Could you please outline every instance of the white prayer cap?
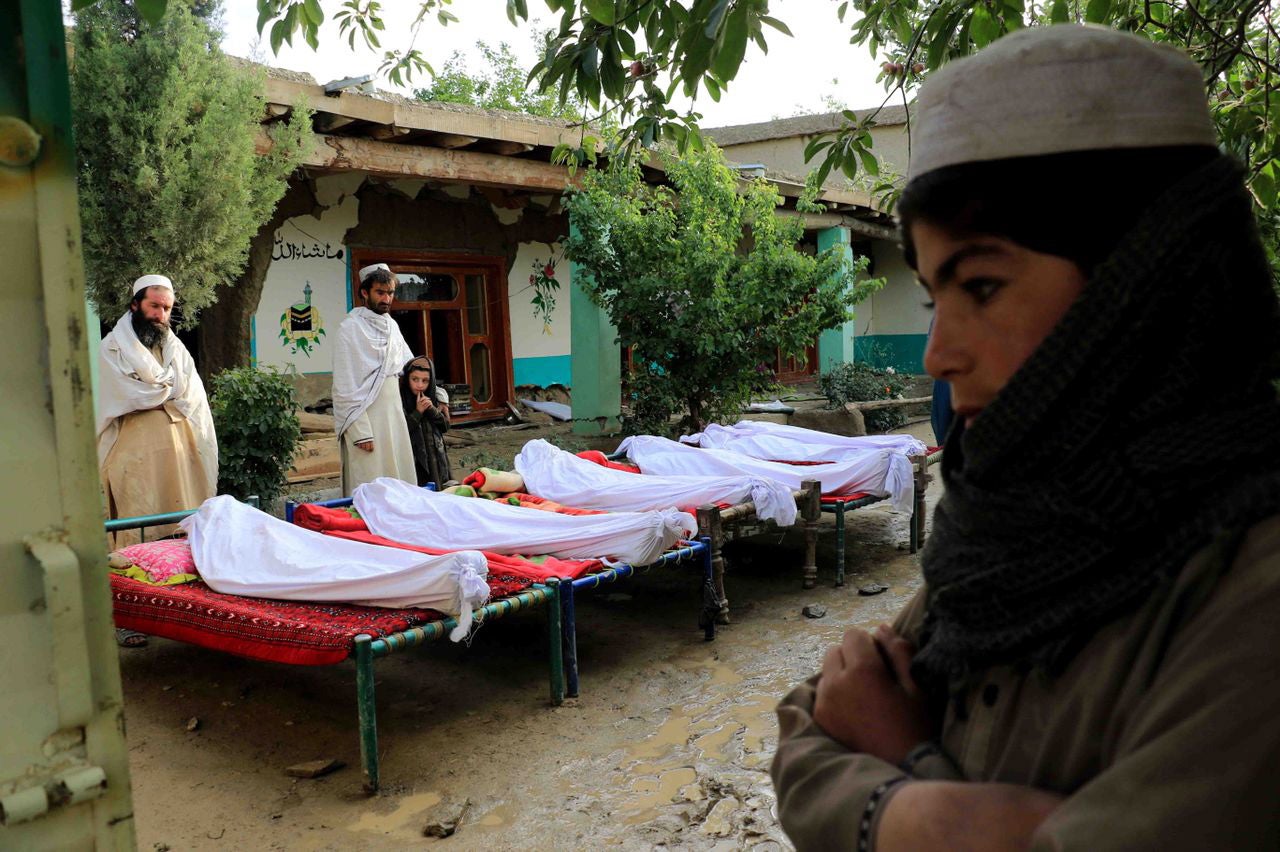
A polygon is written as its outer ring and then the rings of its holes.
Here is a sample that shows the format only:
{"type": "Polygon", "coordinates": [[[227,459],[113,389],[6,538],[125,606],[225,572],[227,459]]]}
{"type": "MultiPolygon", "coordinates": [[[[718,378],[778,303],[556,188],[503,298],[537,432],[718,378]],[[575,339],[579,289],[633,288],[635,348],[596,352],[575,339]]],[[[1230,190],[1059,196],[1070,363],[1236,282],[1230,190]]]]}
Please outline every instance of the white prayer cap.
{"type": "Polygon", "coordinates": [[[1180,50],[1138,36],[1096,26],[1063,24],[1022,29],[1004,37],[972,56],[954,61],[932,74],[921,88],[913,123],[909,179],[956,164],[1090,150],[1218,144],[1199,67],[1180,50]]]}
{"type": "Polygon", "coordinates": [[[359,271],[359,278],[362,283],[371,275],[378,270],[384,270],[389,273],[392,272],[386,263],[378,263],[362,267],[359,271]]]}
{"type": "Polygon", "coordinates": [[[174,288],[170,279],[164,275],[152,274],[140,276],[134,283],[133,292],[135,296],[140,292],[150,287],[162,287],[174,292],[174,288]]]}

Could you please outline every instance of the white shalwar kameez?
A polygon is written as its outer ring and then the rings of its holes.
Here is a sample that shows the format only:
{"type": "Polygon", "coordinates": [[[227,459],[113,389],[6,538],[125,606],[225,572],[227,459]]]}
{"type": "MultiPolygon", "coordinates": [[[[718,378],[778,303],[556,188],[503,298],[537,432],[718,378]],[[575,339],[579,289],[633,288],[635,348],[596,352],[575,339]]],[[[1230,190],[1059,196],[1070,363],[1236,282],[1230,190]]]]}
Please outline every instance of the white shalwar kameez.
{"type": "Polygon", "coordinates": [[[387,314],[379,314],[362,306],[352,310],[340,325],[334,350],[333,393],[335,428],[340,442],[344,496],[351,496],[358,485],[386,476],[416,483],[413,455],[400,397],[397,378],[405,365],[413,356],[394,320],[387,314]],[[371,453],[358,448],[356,443],[372,440],[374,448],[371,453]]]}

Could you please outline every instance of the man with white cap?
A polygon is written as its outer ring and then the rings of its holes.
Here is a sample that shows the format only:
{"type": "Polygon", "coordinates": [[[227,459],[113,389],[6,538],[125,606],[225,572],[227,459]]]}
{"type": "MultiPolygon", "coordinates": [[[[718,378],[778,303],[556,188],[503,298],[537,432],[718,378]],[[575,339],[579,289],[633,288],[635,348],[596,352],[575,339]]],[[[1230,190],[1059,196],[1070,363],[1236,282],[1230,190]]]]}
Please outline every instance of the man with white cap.
{"type": "Polygon", "coordinates": [[[335,428],[340,444],[344,495],[350,496],[357,486],[383,476],[416,482],[414,459],[396,378],[413,356],[390,312],[397,282],[387,264],[377,263],[359,269],[359,291],[363,304],[354,308],[340,326],[334,351],[333,390],[335,428]]]}
{"type": "MultiPolygon", "coordinates": [[[[206,392],[188,350],[169,328],[169,317],[174,304],[174,287],[167,276],[151,274],[136,279],[130,307],[102,342],[99,351],[99,385],[96,397],[98,448],[101,478],[109,518],[132,517],[193,509],[217,492],[218,449],[206,392]]],[[[117,545],[137,534],[117,534],[117,545]]]]}
{"type": "Polygon", "coordinates": [[[925,81],[915,108],[909,179],[896,208],[906,258],[932,302],[935,322],[923,362],[932,376],[950,384],[956,419],[946,437],[943,481],[917,593],[891,625],[850,630],[826,654],[819,674],[792,690],[779,706],[779,744],[772,766],[780,822],[797,849],[1182,850],[1279,848],[1280,728],[1274,721],[1280,698],[1280,459],[1265,451],[1280,431],[1280,312],[1241,165],[1218,148],[1200,67],[1169,45],[1102,28],[1061,25],[1021,29],[968,58],[952,61],[925,81]]]}

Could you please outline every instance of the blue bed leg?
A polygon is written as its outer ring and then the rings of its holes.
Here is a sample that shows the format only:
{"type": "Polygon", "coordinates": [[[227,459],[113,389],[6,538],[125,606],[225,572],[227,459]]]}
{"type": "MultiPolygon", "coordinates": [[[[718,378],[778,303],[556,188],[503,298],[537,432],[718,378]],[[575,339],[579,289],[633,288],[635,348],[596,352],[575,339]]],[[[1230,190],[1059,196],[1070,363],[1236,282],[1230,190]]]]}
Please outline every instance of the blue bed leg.
{"type": "Polygon", "coordinates": [[[702,559],[703,567],[702,600],[702,606],[699,617],[699,625],[704,629],[704,641],[711,641],[715,640],[716,621],[720,614],[720,596],[716,589],[713,564],[712,545],[712,540],[710,536],[704,536],[700,540],[703,546],[702,559]]]}
{"type": "Polygon", "coordinates": [[[579,696],[579,679],[576,638],[575,590],[572,579],[566,579],[561,582],[560,588],[562,615],[563,649],[565,684],[566,697],[575,698],[579,696]]]}

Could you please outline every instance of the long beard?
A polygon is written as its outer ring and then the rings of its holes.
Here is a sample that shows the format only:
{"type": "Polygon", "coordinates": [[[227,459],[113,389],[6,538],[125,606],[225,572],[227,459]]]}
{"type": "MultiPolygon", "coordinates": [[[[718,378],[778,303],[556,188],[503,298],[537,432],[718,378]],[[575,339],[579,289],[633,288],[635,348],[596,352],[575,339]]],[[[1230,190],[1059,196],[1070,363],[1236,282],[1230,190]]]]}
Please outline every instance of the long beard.
{"type": "Polygon", "coordinates": [[[139,310],[133,310],[131,317],[132,327],[143,346],[149,349],[155,348],[163,342],[170,331],[169,325],[165,323],[160,323],[147,320],[139,310]]]}

